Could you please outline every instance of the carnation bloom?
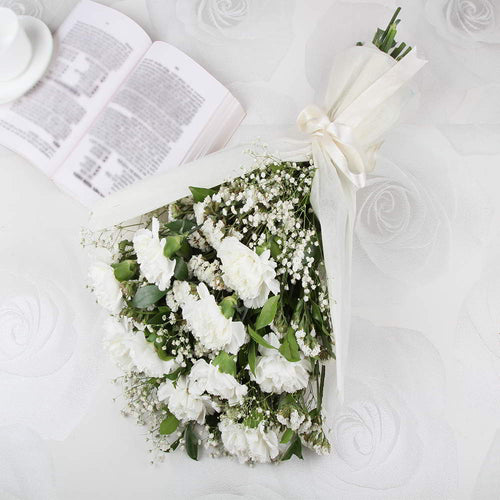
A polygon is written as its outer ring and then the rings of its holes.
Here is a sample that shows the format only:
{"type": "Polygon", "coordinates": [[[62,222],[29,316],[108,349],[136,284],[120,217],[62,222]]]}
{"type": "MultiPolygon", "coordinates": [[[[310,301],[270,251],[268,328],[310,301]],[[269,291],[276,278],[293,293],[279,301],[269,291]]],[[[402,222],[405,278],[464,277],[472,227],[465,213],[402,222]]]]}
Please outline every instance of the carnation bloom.
{"type": "Polygon", "coordinates": [[[204,283],[200,283],[197,288],[199,299],[194,298],[192,295],[186,298],[182,311],[182,314],[195,338],[208,350],[214,351],[225,350],[232,354],[236,354],[241,346],[245,343],[247,336],[245,328],[242,322],[233,322],[230,318],[226,318],[223,314],[215,300],[204,283]]]}
{"type": "Polygon", "coordinates": [[[130,350],[133,342],[133,337],[127,328],[123,321],[118,321],[111,317],[108,317],[104,324],[105,334],[103,341],[104,347],[109,353],[112,360],[118,367],[125,371],[130,371],[134,369],[135,365],[130,354],[130,350]]]}
{"type": "Polygon", "coordinates": [[[133,239],[133,245],[137,256],[137,260],[140,265],[141,272],[148,281],[155,284],[162,291],[166,290],[174,273],[176,261],[165,257],[163,253],[166,240],[163,237],[160,241],[159,234],[159,223],[157,219],[153,217],[151,230],[145,229],[141,229],[136,232],[133,239]]]}
{"type": "Polygon", "coordinates": [[[243,397],[247,394],[247,386],[239,384],[233,376],[227,373],[223,373],[219,371],[218,367],[208,363],[203,359],[199,359],[194,364],[189,374],[190,391],[201,395],[205,392],[226,399],[231,406],[242,402],[243,397]]]}
{"type": "Polygon", "coordinates": [[[171,372],[178,367],[177,363],[173,360],[167,361],[161,360],[155,350],[154,345],[145,339],[143,332],[132,332],[125,321],[118,321],[110,317],[105,324],[105,328],[106,334],[104,338],[104,346],[110,353],[113,360],[119,367],[125,371],[137,371],[142,372],[151,377],[160,377],[171,372]]]}
{"type": "Polygon", "coordinates": [[[222,419],[219,424],[219,429],[221,432],[221,438],[225,448],[230,454],[236,456],[241,464],[249,460],[260,463],[264,463],[269,462],[278,456],[279,452],[278,438],[276,432],[271,429],[266,431],[264,427],[264,422],[260,422],[256,428],[251,428],[227,419],[222,419]]]}
{"type": "Polygon", "coordinates": [[[201,395],[192,392],[190,384],[186,377],[180,377],[175,384],[171,381],[167,380],[158,387],[157,394],[158,400],[166,402],[169,410],[174,414],[176,418],[182,421],[195,421],[200,424],[204,423],[207,414],[212,414],[220,408],[212,401],[208,395],[201,395]]]}
{"type": "Polygon", "coordinates": [[[134,339],[131,349],[131,356],[138,370],[152,377],[160,377],[173,371],[178,368],[177,362],[173,359],[167,361],[160,359],[154,347],[153,343],[147,341],[144,336],[143,332],[139,331],[133,335],[134,339]]]}
{"type": "Polygon", "coordinates": [[[277,294],[279,290],[279,283],[275,278],[276,275],[275,270],[276,264],[270,257],[270,250],[265,250],[260,256],[255,252],[240,242],[237,238],[231,236],[223,239],[217,251],[218,256],[222,262],[223,279],[225,284],[230,288],[236,291],[243,301],[245,306],[251,308],[258,308],[263,306],[269,296],[269,292],[277,294]]]}
{"type": "MultiPolygon", "coordinates": [[[[250,373],[251,379],[256,381],[264,392],[280,394],[284,392],[292,393],[302,389],[308,385],[309,377],[308,367],[309,363],[304,358],[297,362],[289,362],[277,349],[270,349],[259,345],[259,352],[263,355],[257,358],[255,369],[255,375],[250,373]]],[[[274,347],[279,347],[279,342],[276,334],[271,333],[263,337],[274,347]]]]}
{"type": "Polygon", "coordinates": [[[105,249],[99,249],[100,251],[94,254],[95,261],[91,265],[89,271],[89,276],[94,293],[99,304],[113,314],[119,313],[123,306],[123,298],[119,283],[114,276],[114,271],[110,264],[112,260],[111,253],[105,249]]]}

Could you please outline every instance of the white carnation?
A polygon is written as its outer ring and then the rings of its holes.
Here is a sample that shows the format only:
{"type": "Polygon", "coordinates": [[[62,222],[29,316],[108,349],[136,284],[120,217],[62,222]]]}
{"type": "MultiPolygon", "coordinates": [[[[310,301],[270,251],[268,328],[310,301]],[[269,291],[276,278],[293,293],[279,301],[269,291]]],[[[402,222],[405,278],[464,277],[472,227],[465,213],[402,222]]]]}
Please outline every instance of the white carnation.
{"type": "Polygon", "coordinates": [[[174,272],[176,261],[166,258],[163,253],[166,240],[163,237],[160,241],[159,234],[159,223],[157,219],[153,217],[152,222],[152,230],[142,228],[136,232],[133,239],[133,244],[141,271],[144,276],[150,283],[154,283],[162,291],[166,290],[169,285],[174,272]]]}
{"type": "Polygon", "coordinates": [[[130,353],[131,357],[137,368],[137,370],[142,372],[151,377],[160,377],[173,371],[178,368],[178,365],[174,359],[166,361],[160,359],[154,347],[153,343],[147,341],[143,332],[138,332],[133,335],[134,338],[130,353]]]}
{"type": "MultiPolygon", "coordinates": [[[[278,350],[274,349],[269,349],[259,345],[259,351],[263,355],[257,358],[255,369],[255,375],[250,373],[251,379],[256,381],[264,392],[280,394],[284,392],[292,393],[307,387],[309,379],[309,374],[308,370],[309,364],[307,360],[303,359],[297,362],[290,362],[280,354],[278,350]]],[[[277,337],[273,332],[263,337],[273,346],[279,347],[279,342],[277,337]]]]}
{"type": "Polygon", "coordinates": [[[236,379],[230,374],[220,372],[217,366],[208,363],[203,359],[199,359],[193,366],[189,374],[189,380],[191,391],[200,395],[205,392],[226,399],[230,405],[241,403],[248,390],[246,386],[238,383],[236,379]]]}
{"type": "Polygon", "coordinates": [[[114,271],[110,264],[112,261],[111,253],[105,249],[99,249],[100,251],[94,254],[95,261],[90,265],[89,276],[93,291],[99,304],[113,314],[119,313],[123,306],[123,298],[119,283],[114,276],[114,271]]]}
{"type": "Polygon", "coordinates": [[[177,363],[174,360],[168,361],[161,360],[155,350],[153,344],[146,340],[143,332],[132,332],[128,324],[125,320],[118,321],[109,317],[105,324],[105,329],[106,333],[103,341],[105,347],[109,352],[113,361],[124,371],[136,371],[143,372],[147,375],[153,377],[160,377],[165,374],[169,373],[178,367],[177,363]]]}
{"type": "Polygon", "coordinates": [[[134,369],[135,365],[131,357],[130,352],[133,341],[133,337],[128,329],[126,324],[122,321],[118,321],[108,316],[104,324],[105,334],[103,341],[104,348],[108,351],[113,362],[124,371],[130,371],[134,369]]]}
{"type": "Polygon", "coordinates": [[[175,384],[169,380],[165,381],[158,387],[157,396],[159,401],[165,401],[170,411],[174,414],[176,418],[182,421],[195,421],[200,424],[204,423],[207,414],[212,414],[220,409],[213,403],[208,395],[202,395],[194,393],[190,390],[190,385],[186,377],[180,377],[175,384]]]}
{"type": "Polygon", "coordinates": [[[231,236],[223,239],[217,251],[218,256],[222,262],[223,280],[228,287],[236,291],[243,301],[245,306],[251,308],[258,308],[263,306],[271,292],[276,295],[279,291],[279,283],[275,278],[276,275],[275,270],[276,264],[270,257],[270,250],[265,250],[260,256],[255,252],[231,236]]]}
{"type": "Polygon", "coordinates": [[[245,343],[247,336],[245,328],[242,322],[234,322],[223,315],[220,308],[204,283],[200,283],[197,288],[199,299],[197,299],[192,296],[187,297],[182,310],[182,314],[195,338],[208,350],[215,351],[224,350],[232,354],[236,354],[241,346],[245,343]]]}
{"type": "Polygon", "coordinates": [[[230,454],[238,458],[239,462],[242,463],[249,460],[260,463],[265,463],[271,461],[278,456],[279,452],[278,437],[275,431],[271,429],[267,431],[264,428],[264,423],[260,422],[256,428],[250,428],[242,424],[236,423],[227,419],[222,419],[219,425],[222,441],[225,448],[230,454]]]}

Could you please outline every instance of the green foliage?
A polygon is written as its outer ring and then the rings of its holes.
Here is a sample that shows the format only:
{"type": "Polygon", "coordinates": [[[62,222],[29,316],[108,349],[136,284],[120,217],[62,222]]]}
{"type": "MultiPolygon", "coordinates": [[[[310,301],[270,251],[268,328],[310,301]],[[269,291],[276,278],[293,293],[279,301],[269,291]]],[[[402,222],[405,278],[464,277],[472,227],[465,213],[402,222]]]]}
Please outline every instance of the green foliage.
{"type": "Polygon", "coordinates": [[[276,315],[277,310],[280,299],[280,295],[279,294],[269,298],[266,302],[262,308],[256,321],[255,325],[256,331],[263,328],[271,323],[276,315]]]}
{"type": "Polygon", "coordinates": [[[213,189],[210,189],[190,186],[189,188],[192,194],[194,202],[196,203],[198,202],[202,202],[207,196],[211,196],[217,192],[213,189]]]}
{"type": "Polygon", "coordinates": [[[182,373],[183,369],[184,368],[180,367],[175,370],[175,371],[165,375],[166,378],[173,381],[176,381],[182,373]]]}
{"type": "Polygon", "coordinates": [[[186,427],[184,432],[185,448],[187,454],[190,458],[194,460],[198,460],[198,437],[193,428],[194,423],[189,423],[186,427]]]}
{"type": "Polygon", "coordinates": [[[159,433],[163,435],[167,435],[171,434],[177,429],[179,425],[179,421],[173,414],[169,412],[168,416],[161,422],[159,429],[159,433]]]}
{"type": "Polygon", "coordinates": [[[286,335],[284,337],[281,345],[279,349],[280,353],[290,362],[295,362],[300,361],[300,353],[299,349],[293,329],[289,328],[286,335]]]}
{"type": "Polygon", "coordinates": [[[127,259],[117,264],[113,265],[114,271],[114,275],[117,280],[121,282],[126,281],[133,279],[136,275],[138,271],[139,267],[136,261],[127,259]]]}
{"type": "Polygon", "coordinates": [[[237,299],[235,295],[231,295],[224,298],[219,304],[219,306],[224,316],[229,319],[233,317],[237,304],[237,299]]]}
{"type": "Polygon", "coordinates": [[[214,359],[212,362],[213,365],[218,367],[219,371],[235,376],[236,376],[236,362],[233,356],[229,354],[222,350],[214,359]]]}
{"type": "Polygon", "coordinates": [[[176,263],[174,271],[174,277],[178,280],[184,281],[188,279],[189,276],[188,269],[187,265],[184,259],[180,257],[175,257],[176,263]]]}
{"type": "Polygon", "coordinates": [[[180,235],[173,236],[167,236],[165,244],[163,251],[164,256],[169,259],[172,259],[176,253],[181,247],[184,237],[180,235]]]}
{"type": "Polygon", "coordinates": [[[256,342],[261,345],[267,348],[272,349],[277,349],[273,346],[254,330],[249,326],[248,327],[248,332],[251,338],[256,342]]]}
{"type": "Polygon", "coordinates": [[[299,435],[295,434],[289,446],[282,456],[280,461],[285,461],[290,459],[294,455],[303,460],[302,451],[302,445],[299,435]]]}
{"type": "MultiPolygon", "coordinates": [[[[385,30],[378,28],[373,38],[372,43],[382,51],[389,54],[390,56],[398,61],[407,55],[412,49],[412,47],[403,42],[398,45],[395,39],[397,32],[397,27],[400,21],[398,17],[401,7],[398,7],[388,24],[385,30]]],[[[359,41],[357,45],[363,45],[359,41]]]]}
{"type": "Polygon", "coordinates": [[[169,361],[175,358],[175,356],[170,355],[165,352],[159,345],[155,343],[155,349],[159,358],[164,361],[169,361]]]}
{"type": "Polygon", "coordinates": [[[256,359],[256,346],[255,342],[250,342],[250,345],[248,353],[248,364],[252,373],[255,375],[256,359]]]}
{"type": "Polygon", "coordinates": [[[284,432],[281,438],[280,443],[282,444],[286,444],[290,441],[294,434],[294,430],[293,432],[290,428],[287,428],[284,432]]]}
{"type": "Polygon", "coordinates": [[[138,289],[132,301],[132,305],[137,308],[145,308],[155,303],[167,294],[165,291],[160,291],[156,285],[152,285],[147,285],[138,289]]]}
{"type": "Polygon", "coordinates": [[[179,219],[169,222],[165,226],[169,229],[171,233],[178,234],[187,234],[191,232],[196,227],[196,223],[194,221],[187,219],[179,219]]]}

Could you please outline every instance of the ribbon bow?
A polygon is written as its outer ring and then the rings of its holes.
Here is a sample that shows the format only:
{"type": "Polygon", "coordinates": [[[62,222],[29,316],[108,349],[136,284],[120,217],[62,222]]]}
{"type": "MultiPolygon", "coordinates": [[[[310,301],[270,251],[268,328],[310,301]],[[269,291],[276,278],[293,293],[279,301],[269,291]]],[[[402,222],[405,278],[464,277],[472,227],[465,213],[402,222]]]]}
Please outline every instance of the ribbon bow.
{"type": "Polygon", "coordinates": [[[365,164],[356,141],[353,130],[349,125],[339,122],[331,121],[326,113],[322,109],[315,105],[307,105],[300,113],[297,118],[297,125],[302,132],[311,136],[313,142],[322,149],[325,154],[336,168],[357,188],[363,188],[366,182],[366,171],[365,164]]]}

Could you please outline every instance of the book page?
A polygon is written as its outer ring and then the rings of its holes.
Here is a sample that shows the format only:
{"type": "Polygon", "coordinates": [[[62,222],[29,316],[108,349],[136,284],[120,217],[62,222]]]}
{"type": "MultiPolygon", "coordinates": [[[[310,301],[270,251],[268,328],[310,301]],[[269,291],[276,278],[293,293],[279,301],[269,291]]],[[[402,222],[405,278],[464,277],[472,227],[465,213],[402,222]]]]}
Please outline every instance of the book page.
{"type": "Polygon", "coordinates": [[[150,38],[136,23],[117,11],[89,0],[83,0],[75,8],[61,26],[54,37],[54,58],[45,76],[29,93],[12,103],[0,107],[0,143],[24,156],[50,176],[73,149],[118,87],[151,44],[150,38]]]}
{"type": "Polygon", "coordinates": [[[98,199],[123,188],[142,178],[179,165],[189,157],[190,150],[229,92],[200,66],[174,47],[162,42],[155,42],[112,99],[63,166],[59,170],[53,179],[62,187],[89,207],[98,199]]]}

